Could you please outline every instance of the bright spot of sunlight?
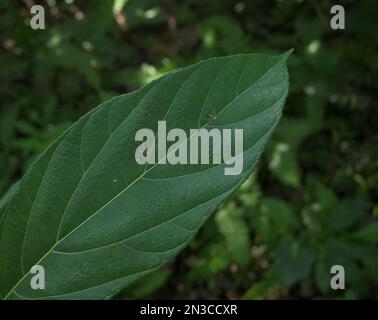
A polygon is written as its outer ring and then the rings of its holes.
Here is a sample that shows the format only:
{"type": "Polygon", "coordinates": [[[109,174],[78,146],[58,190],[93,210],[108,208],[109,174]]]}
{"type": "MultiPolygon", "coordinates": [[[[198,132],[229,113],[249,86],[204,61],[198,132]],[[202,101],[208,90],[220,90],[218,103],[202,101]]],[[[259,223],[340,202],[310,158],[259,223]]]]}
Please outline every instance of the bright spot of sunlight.
{"type": "Polygon", "coordinates": [[[321,44],[319,40],[313,40],[307,47],[307,52],[312,55],[317,53],[320,47],[320,43],[321,44]]]}

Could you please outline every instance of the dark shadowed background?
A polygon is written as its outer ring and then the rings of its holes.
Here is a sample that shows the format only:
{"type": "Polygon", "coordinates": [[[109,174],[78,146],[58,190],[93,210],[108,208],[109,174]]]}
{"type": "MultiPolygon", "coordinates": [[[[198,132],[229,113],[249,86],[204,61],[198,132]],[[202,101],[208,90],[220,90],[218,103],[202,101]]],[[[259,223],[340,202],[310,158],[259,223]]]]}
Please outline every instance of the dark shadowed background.
{"type": "Polygon", "coordinates": [[[1,0],[0,8],[0,216],[7,203],[14,185],[22,176],[32,161],[65,129],[87,111],[113,96],[134,90],[164,73],[209,57],[248,52],[277,53],[296,48],[289,62],[291,85],[284,116],[269,144],[257,171],[212,217],[191,243],[174,261],[139,281],[120,294],[117,298],[243,298],[247,299],[336,298],[378,298],[378,292],[378,91],[378,2],[374,0],[351,1],[287,0],[196,1],[192,0],[51,0],[41,1],[1,0]],[[346,29],[335,31],[330,28],[330,7],[337,2],[346,6],[346,29]],[[330,288],[330,267],[336,264],[344,265],[346,273],[346,290],[335,291],[330,288]],[[32,30],[29,25],[32,4],[42,4],[46,11],[46,30],[32,30]]]}

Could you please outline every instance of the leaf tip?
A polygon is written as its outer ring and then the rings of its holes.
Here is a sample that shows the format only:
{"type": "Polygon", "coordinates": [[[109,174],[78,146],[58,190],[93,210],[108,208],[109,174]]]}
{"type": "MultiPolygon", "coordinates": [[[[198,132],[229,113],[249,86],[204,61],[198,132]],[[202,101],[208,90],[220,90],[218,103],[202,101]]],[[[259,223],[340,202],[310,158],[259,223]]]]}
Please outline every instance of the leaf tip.
{"type": "Polygon", "coordinates": [[[285,60],[286,63],[287,60],[294,51],[296,49],[292,48],[291,49],[287,51],[281,55],[281,58],[285,60]]]}

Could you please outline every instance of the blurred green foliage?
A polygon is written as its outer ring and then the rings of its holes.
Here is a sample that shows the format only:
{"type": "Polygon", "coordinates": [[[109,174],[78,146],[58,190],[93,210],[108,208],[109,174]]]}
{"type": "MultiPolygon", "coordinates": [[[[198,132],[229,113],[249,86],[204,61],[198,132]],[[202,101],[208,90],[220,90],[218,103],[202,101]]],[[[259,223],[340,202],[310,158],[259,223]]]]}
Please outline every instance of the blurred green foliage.
{"type": "Polygon", "coordinates": [[[173,262],[136,283],[120,294],[118,298],[243,298],[247,299],[282,298],[378,298],[378,133],[376,129],[378,121],[377,97],[378,87],[378,6],[375,0],[338,1],[346,8],[346,31],[332,31],[329,26],[331,1],[270,0],[208,1],[181,0],[106,0],[98,1],[70,0],[23,1],[3,0],[0,4],[0,80],[1,94],[0,141],[0,173],[0,215],[4,209],[14,186],[36,156],[68,126],[93,107],[112,96],[131,91],[166,72],[209,57],[247,52],[276,53],[295,47],[295,52],[290,61],[291,88],[284,116],[267,149],[256,173],[215,213],[193,241],[173,262]],[[46,30],[32,30],[28,25],[30,18],[29,9],[32,4],[42,4],[46,10],[46,30]],[[335,264],[344,265],[346,272],[346,291],[333,291],[330,287],[330,267],[335,264]]]}

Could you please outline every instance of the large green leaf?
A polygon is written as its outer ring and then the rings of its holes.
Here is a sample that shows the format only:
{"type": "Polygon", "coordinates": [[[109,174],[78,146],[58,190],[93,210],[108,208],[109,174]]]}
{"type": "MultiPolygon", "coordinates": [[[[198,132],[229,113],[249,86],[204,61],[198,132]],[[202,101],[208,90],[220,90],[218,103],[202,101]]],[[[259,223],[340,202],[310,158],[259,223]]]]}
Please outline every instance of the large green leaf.
{"type": "Polygon", "coordinates": [[[3,217],[0,242],[0,295],[5,299],[20,298],[90,299],[110,297],[138,278],[158,268],[182,249],[217,206],[251,174],[269,136],[279,120],[288,90],[288,78],[286,63],[289,53],[279,56],[250,54],[210,59],[164,76],[133,93],[116,97],[102,104],[80,119],[49,147],[47,151],[33,164],[21,182],[3,217]],[[141,128],[150,128],[156,131],[158,120],[167,120],[167,129],[182,128],[188,133],[190,128],[236,128],[244,130],[243,172],[239,175],[224,176],[224,165],[138,165],[135,160],[135,150],[140,142],[135,142],[135,132],[141,128]],[[36,264],[43,266],[46,272],[46,288],[42,290],[31,290],[29,269],[36,264]]]}

